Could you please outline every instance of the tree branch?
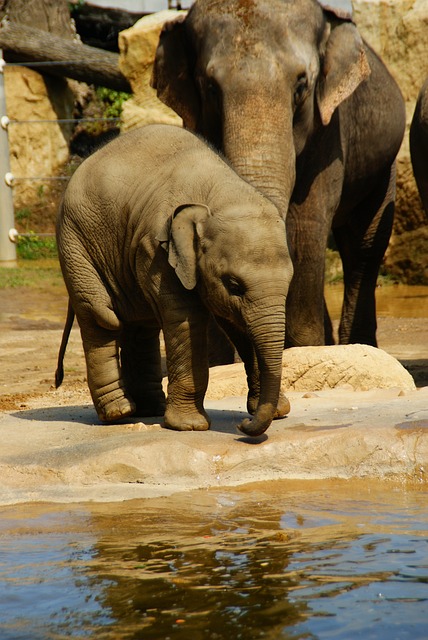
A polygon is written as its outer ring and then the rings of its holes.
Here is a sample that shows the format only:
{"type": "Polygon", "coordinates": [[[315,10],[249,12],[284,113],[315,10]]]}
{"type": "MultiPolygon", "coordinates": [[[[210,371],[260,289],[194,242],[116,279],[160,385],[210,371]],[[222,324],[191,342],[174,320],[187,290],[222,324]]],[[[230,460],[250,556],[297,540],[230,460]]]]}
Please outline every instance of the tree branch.
{"type": "Polygon", "coordinates": [[[106,87],[117,91],[132,92],[128,81],[118,68],[119,55],[115,53],[88,46],[76,41],[67,40],[44,31],[9,22],[2,24],[0,28],[0,48],[7,52],[6,60],[12,62],[28,62],[31,68],[31,62],[48,62],[52,60],[55,64],[39,68],[34,64],[34,68],[43,73],[58,76],[67,77],[90,84],[106,87]]]}

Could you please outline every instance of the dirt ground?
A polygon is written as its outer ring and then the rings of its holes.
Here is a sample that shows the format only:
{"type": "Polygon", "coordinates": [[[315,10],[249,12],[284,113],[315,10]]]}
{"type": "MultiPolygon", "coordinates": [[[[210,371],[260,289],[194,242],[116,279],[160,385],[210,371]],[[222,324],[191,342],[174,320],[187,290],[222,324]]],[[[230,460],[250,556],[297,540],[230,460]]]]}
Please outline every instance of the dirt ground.
{"type": "MultiPolygon", "coordinates": [[[[26,401],[49,393],[53,388],[57,354],[66,312],[67,294],[62,283],[48,283],[40,287],[23,287],[0,289],[0,408],[1,412],[25,408],[26,401]]],[[[378,320],[378,336],[379,346],[398,359],[412,374],[418,387],[428,386],[428,317],[399,317],[381,316],[378,320]]],[[[74,327],[66,355],[64,393],[91,402],[86,388],[84,360],[78,329],[74,327]]],[[[397,290],[386,291],[389,297],[395,293],[395,302],[398,312],[409,313],[409,304],[417,303],[415,315],[421,315],[421,306],[425,305],[428,311],[428,289],[418,288],[406,288],[406,297],[404,301],[397,290]]]]}
{"type": "MultiPolygon", "coordinates": [[[[53,283],[49,276],[28,287],[0,288],[0,477],[0,503],[115,501],[159,496],[196,489],[285,479],[366,478],[404,482],[417,486],[427,481],[428,457],[428,314],[423,307],[428,305],[428,290],[390,290],[383,294],[391,296],[401,316],[379,316],[379,346],[398,359],[413,375],[418,389],[399,387],[360,391],[343,387],[309,393],[286,391],[293,409],[286,418],[274,421],[267,434],[255,439],[243,437],[236,427],[247,415],[245,395],[234,386],[232,372],[221,366],[212,371],[205,406],[212,420],[211,431],[179,433],[162,428],[158,416],[140,422],[138,417],[116,425],[101,425],[97,419],[86,384],[83,352],[78,327],[73,329],[65,361],[65,380],[59,390],[54,389],[56,362],[67,305],[66,290],[58,277],[53,283]]],[[[243,365],[230,365],[235,370],[243,365]]]]}

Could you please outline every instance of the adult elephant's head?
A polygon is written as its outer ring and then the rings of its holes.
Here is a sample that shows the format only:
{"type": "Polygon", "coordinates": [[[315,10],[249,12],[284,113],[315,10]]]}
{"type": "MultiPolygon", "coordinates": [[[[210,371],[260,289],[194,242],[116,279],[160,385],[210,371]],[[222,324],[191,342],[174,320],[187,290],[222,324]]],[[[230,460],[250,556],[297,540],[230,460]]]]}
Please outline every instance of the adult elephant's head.
{"type": "Polygon", "coordinates": [[[351,5],[347,0],[326,0],[324,10],[316,0],[196,0],[186,17],[181,17],[165,26],[161,35],[156,55],[152,83],[161,99],[181,116],[185,127],[199,132],[226,155],[234,169],[274,201],[284,218],[295,182],[296,158],[303,150],[315,127],[328,125],[337,106],[350,95],[369,73],[362,40],[343,5],[351,5]]]}

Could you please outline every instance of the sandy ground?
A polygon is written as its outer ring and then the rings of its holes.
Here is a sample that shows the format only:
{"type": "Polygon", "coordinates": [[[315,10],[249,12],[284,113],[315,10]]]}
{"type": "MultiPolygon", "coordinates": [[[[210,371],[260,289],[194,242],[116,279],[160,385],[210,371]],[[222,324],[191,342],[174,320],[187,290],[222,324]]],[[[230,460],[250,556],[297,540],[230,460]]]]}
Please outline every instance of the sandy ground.
{"type": "MultiPolygon", "coordinates": [[[[309,394],[290,392],[292,411],[287,418],[275,422],[264,436],[255,441],[242,436],[235,427],[245,415],[245,399],[241,397],[217,398],[214,390],[206,403],[213,422],[210,432],[178,433],[163,429],[157,419],[104,426],[98,422],[86,387],[83,355],[78,330],[73,329],[66,360],[66,380],[59,390],[54,389],[53,380],[67,299],[65,292],[47,288],[43,290],[21,289],[0,290],[0,472],[1,476],[0,503],[7,504],[26,501],[50,501],[65,502],[85,500],[105,501],[170,494],[181,490],[213,486],[228,486],[263,480],[287,479],[354,478],[398,479],[408,482],[426,482],[428,469],[428,320],[424,318],[379,318],[379,346],[399,360],[413,374],[418,390],[405,392],[397,388],[362,392],[337,389],[309,394]]],[[[226,375],[218,367],[211,375],[224,381],[226,375]]]]}

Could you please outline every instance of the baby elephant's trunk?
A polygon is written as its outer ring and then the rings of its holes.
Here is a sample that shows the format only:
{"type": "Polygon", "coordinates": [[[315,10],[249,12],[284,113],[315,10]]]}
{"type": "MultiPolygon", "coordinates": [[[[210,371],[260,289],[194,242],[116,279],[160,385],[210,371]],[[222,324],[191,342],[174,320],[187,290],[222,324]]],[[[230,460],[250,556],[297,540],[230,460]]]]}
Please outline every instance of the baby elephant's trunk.
{"type": "Polygon", "coordinates": [[[240,431],[249,436],[254,437],[262,435],[270,425],[276,413],[276,404],[268,403],[259,404],[256,414],[253,419],[245,419],[238,427],[240,431]]]}
{"type": "Polygon", "coordinates": [[[278,307],[277,312],[272,308],[263,322],[257,325],[257,330],[252,332],[260,373],[260,392],[258,405],[253,418],[244,420],[239,427],[242,432],[250,436],[257,437],[265,432],[274,418],[287,413],[288,409],[284,412],[280,411],[280,400],[282,365],[282,357],[284,345],[285,329],[285,298],[283,304],[278,307]]]}

